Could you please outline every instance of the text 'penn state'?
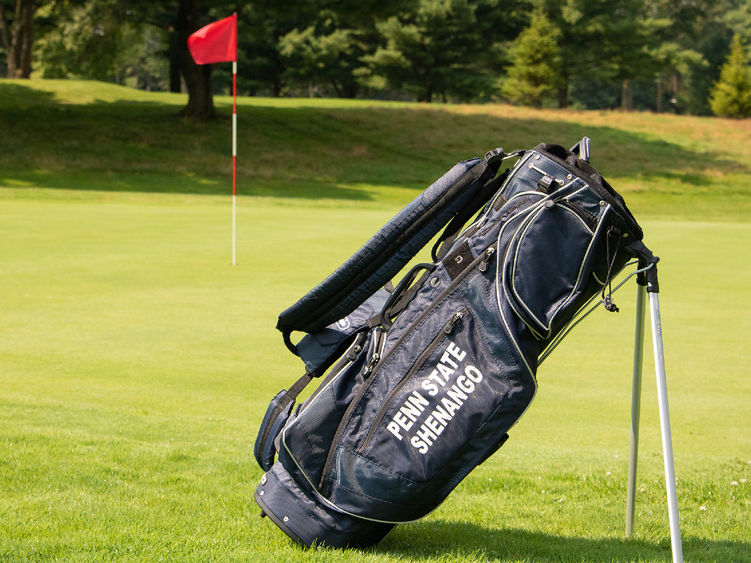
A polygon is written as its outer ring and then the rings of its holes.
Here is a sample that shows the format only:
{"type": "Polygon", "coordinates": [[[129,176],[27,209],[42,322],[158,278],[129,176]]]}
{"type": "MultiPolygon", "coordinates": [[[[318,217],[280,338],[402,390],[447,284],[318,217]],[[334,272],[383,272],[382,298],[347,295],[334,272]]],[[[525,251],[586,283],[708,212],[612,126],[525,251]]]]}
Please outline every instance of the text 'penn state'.
{"type": "Polygon", "coordinates": [[[483,375],[479,369],[472,365],[462,365],[467,353],[451,341],[443,351],[434,369],[421,382],[422,390],[434,399],[429,399],[416,390],[407,396],[402,405],[394,414],[386,427],[398,440],[409,438],[409,443],[421,453],[425,455],[476,388],[476,384],[483,380],[483,375]],[[426,418],[419,424],[421,418],[431,403],[435,405],[426,418]],[[411,437],[406,434],[412,430],[411,437]],[[453,384],[449,385],[454,376],[453,384]]]}

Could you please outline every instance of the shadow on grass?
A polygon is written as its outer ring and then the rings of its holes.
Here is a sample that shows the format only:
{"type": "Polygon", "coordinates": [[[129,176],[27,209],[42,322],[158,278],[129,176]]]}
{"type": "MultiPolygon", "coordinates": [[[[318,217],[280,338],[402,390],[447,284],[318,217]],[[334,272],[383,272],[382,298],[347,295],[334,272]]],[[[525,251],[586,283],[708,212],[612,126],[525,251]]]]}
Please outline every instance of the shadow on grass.
{"type": "MultiPolygon", "coordinates": [[[[241,106],[238,121],[238,194],[309,199],[329,198],[363,200],[373,197],[366,191],[341,186],[351,184],[424,188],[457,162],[502,144],[507,150],[533,146],[543,141],[571,146],[585,134],[593,139],[593,162],[606,177],[640,178],[670,184],[670,189],[701,190],[717,182],[706,170],[748,172],[748,166],[718,153],[708,153],[643,134],[608,126],[554,120],[546,113],[523,118],[483,114],[464,114],[431,107],[347,106],[337,107],[305,107],[241,106]]],[[[6,185],[92,190],[202,194],[226,194],[231,181],[231,142],[227,108],[221,107],[221,118],[204,124],[177,117],[178,105],[147,101],[101,101],[78,105],[58,103],[53,93],[37,90],[29,86],[0,82],[0,182],[6,185]]]]}
{"type": "MultiPolygon", "coordinates": [[[[670,541],[654,542],[635,539],[623,539],[566,537],[517,529],[488,528],[471,523],[447,521],[422,521],[397,528],[378,547],[370,548],[377,552],[407,558],[432,556],[480,560],[501,559],[540,561],[631,561],[649,559],[660,559],[669,560],[671,556],[670,541]]],[[[751,543],[683,538],[683,552],[688,561],[737,561],[751,553],[751,543]]]]}

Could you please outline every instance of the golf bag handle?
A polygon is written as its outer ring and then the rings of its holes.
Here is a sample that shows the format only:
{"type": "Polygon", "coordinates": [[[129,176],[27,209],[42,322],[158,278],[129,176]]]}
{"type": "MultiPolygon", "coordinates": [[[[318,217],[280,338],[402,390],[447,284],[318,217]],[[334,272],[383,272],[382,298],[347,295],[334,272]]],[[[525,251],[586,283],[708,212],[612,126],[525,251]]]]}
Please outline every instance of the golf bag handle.
{"type": "Polygon", "coordinates": [[[503,149],[498,148],[488,153],[484,159],[475,158],[456,165],[402,210],[332,274],[297,302],[279,315],[276,328],[282,332],[285,345],[297,355],[297,349],[291,338],[292,331],[314,332],[345,317],[394,277],[440,230],[473,201],[489,180],[495,176],[505,155],[503,149]]]}

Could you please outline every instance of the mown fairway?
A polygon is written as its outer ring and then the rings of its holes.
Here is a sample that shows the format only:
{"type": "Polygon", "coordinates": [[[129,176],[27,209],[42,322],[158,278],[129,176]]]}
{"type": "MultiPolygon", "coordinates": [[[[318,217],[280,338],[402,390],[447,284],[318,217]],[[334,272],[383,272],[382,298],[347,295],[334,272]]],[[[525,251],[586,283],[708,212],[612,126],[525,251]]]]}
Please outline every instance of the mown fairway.
{"type": "Polygon", "coordinates": [[[502,144],[508,150],[548,140],[570,145],[585,133],[593,138],[593,161],[625,196],[645,229],[647,244],[661,256],[661,300],[684,554],[691,561],[751,561],[751,439],[748,434],[751,375],[746,358],[750,332],[751,130],[750,123],[641,114],[536,112],[501,106],[435,106],[304,100],[244,100],[240,109],[240,185],[238,266],[230,266],[229,145],[229,120],[200,126],[173,117],[185,99],[84,82],[0,83],[0,559],[138,560],[439,561],[465,560],[542,561],[667,560],[670,549],[651,351],[647,341],[635,538],[623,538],[628,447],[635,286],[630,283],[615,296],[621,313],[597,312],[574,332],[539,370],[539,394],[502,449],[467,478],[440,508],[420,522],[397,527],[380,546],[361,552],[297,548],[269,521],[260,519],[252,495],[261,473],[252,456],[253,440],[269,399],[302,373],[273,328],[277,314],[324,277],[402,206],[456,161],[502,144]]]}

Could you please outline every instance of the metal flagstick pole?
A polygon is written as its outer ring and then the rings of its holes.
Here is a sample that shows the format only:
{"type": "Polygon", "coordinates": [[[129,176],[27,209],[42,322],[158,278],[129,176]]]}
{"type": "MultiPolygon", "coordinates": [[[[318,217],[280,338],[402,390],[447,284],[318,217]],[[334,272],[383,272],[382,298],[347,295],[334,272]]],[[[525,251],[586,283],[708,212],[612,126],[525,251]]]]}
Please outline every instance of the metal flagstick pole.
{"type": "Polygon", "coordinates": [[[648,289],[649,293],[651,324],[658,397],[665,474],[668,504],[673,562],[682,562],[683,560],[678,511],[677,497],[670,423],[668,404],[660,314],[658,288],[650,282],[648,289]]]}
{"type": "Polygon", "coordinates": [[[632,392],[631,415],[631,429],[629,459],[628,482],[626,517],[626,537],[630,538],[633,533],[638,450],[640,415],[640,405],[642,381],[642,372],[644,341],[645,302],[646,286],[640,283],[637,286],[636,316],[634,358],[632,392]]]}
{"type": "Polygon", "coordinates": [[[232,265],[236,266],[236,201],[237,197],[236,190],[236,168],[237,146],[237,105],[236,101],[237,93],[237,61],[235,60],[232,64],[233,103],[232,124],[232,188],[233,192],[232,207],[232,265]]]}

